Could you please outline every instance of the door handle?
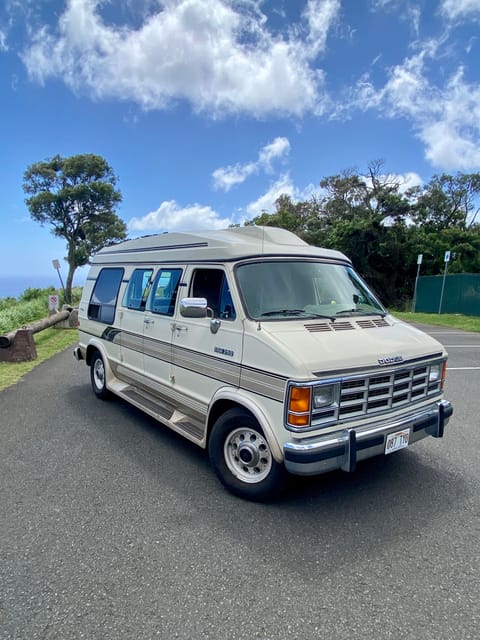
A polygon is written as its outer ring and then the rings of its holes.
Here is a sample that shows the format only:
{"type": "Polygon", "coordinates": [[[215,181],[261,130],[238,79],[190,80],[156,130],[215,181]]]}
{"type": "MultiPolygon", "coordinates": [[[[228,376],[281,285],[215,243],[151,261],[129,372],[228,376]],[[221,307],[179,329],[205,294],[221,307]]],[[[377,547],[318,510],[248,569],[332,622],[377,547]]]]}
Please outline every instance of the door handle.
{"type": "Polygon", "coordinates": [[[155,321],[154,320],[149,318],[145,318],[144,320],[144,324],[145,324],[149,325],[154,324],[155,321]]]}
{"type": "Polygon", "coordinates": [[[177,330],[177,335],[178,335],[182,332],[187,332],[189,327],[176,325],[175,328],[176,332],[177,330]]]}

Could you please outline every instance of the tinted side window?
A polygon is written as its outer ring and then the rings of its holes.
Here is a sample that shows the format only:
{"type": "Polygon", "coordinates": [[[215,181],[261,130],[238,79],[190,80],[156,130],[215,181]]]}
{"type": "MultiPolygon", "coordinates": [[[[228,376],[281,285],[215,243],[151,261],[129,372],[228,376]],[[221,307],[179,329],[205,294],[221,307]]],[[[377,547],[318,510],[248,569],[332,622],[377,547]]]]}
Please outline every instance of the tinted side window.
{"type": "Polygon", "coordinates": [[[98,276],[93,290],[88,309],[88,318],[94,320],[108,324],[112,323],[114,319],[116,302],[124,271],[123,268],[106,268],[101,270],[98,276]]]}
{"type": "Polygon", "coordinates": [[[133,272],[123,299],[123,306],[127,307],[130,309],[141,310],[145,309],[146,302],[150,288],[151,281],[151,277],[153,273],[153,269],[149,268],[150,269],[137,269],[133,272]]]}
{"type": "Polygon", "coordinates": [[[220,298],[219,317],[225,319],[233,320],[236,318],[236,314],[231,295],[230,289],[226,278],[224,274],[223,278],[221,291],[220,298]]]}
{"type": "Polygon", "coordinates": [[[198,269],[194,272],[191,290],[191,296],[206,298],[208,307],[212,309],[214,317],[218,317],[231,320],[235,319],[236,315],[227,280],[225,274],[222,270],[214,269],[198,269]]]}
{"type": "Polygon", "coordinates": [[[160,269],[155,278],[147,305],[147,309],[152,312],[168,316],[173,316],[177,297],[178,287],[182,273],[182,269],[160,269]]]}

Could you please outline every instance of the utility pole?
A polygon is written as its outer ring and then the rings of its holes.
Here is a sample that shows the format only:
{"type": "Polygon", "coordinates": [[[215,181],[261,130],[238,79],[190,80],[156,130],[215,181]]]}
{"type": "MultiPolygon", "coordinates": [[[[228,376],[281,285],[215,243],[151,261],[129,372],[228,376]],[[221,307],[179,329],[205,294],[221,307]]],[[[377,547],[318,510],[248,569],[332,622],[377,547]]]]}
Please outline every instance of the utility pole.
{"type": "Polygon", "coordinates": [[[416,313],[415,312],[416,308],[417,292],[418,279],[419,277],[420,269],[423,259],[423,254],[418,254],[417,259],[417,272],[415,282],[414,294],[412,306],[412,312],[416,313]]]}
{"type": "Polygon", "coordinates": [[[451,251],[445,251],[444,260],[445,265],[443,278],[442,285],[440,300],[438,313],[441,314],[441,313],[444,291],[446,277],[448,270],[448,264],[450,260],[451,251]]]}
{"type": "Polygon", "coordinates": [[[59,260],[55,259],[52,262],[54,269],[56,269],[62,286],[64,297],[64,301],[65,299],[65,287],[61,276],[60,269],[60,264],[59,260]]]}

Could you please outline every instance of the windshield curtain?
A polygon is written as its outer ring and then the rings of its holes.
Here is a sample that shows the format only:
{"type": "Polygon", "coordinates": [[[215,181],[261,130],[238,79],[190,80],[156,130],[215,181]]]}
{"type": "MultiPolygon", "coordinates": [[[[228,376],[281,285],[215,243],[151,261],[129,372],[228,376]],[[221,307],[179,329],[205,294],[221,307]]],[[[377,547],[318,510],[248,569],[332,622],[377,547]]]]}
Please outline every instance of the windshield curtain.
{"type": "Polygon", "coordinates": [[[248,316],[255,319],[269,317],[277,319],[294,316],[327,317],[334,317],[338,315],[359,315],[386,314],[384,308],[351,267],[339,264],[294,260],[296,261],[265,261],[240,265],[236,268],[236,277],[248,316]]]}

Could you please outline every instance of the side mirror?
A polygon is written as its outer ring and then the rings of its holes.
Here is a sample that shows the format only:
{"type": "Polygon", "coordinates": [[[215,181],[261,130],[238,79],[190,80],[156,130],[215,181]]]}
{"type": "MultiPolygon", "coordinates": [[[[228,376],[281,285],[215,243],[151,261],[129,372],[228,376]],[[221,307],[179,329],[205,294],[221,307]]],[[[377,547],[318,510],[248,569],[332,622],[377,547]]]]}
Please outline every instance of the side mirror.
{"type": "Polygon", "coordinates": [[[194,318],[202,318],[207,317],[207,298],[195,298],[191,297],[189,298],[184,298],[180,300],[180,313],[183,317],[194,318]]]}

